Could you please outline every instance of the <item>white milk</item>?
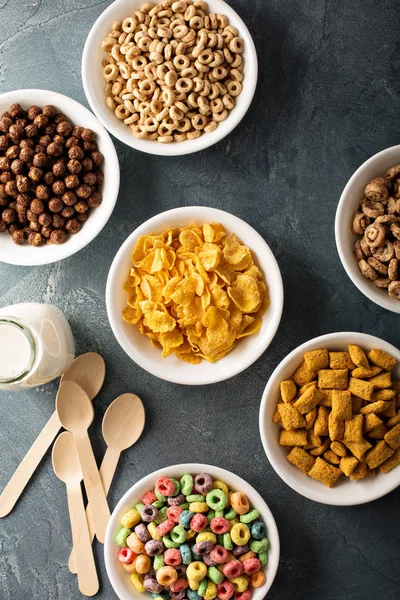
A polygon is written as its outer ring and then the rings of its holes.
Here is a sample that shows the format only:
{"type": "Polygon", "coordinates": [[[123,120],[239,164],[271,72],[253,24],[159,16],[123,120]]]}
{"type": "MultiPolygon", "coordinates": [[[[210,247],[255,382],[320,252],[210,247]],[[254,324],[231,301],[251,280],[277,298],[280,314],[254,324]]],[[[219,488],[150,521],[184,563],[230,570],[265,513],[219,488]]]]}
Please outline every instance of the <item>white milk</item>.
{"type": "Polygon", "coordinates": [[[71,329],[65,316],[58,308],[52,305],[35,303],[26,303],[11,306],[0,309],[0,389],[13,390],[37,386],[48,382],[62,375],[71,365],[74,357],[75,347],[71,329]]]}

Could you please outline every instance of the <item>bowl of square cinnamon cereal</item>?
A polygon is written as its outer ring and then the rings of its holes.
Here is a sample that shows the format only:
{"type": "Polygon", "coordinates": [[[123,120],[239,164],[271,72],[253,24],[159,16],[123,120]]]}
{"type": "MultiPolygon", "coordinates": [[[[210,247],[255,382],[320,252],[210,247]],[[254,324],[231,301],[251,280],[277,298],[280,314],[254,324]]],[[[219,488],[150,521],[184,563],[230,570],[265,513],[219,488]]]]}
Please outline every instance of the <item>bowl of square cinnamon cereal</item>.
{"type": "Polygon", "coordinates": [[[292,351],[276,368],[265,389],[260,409],[260,431],[264,449],[271,464],[279,476],[293,489],[309,499],[331,505],[354,505],[368,502],[385,495],[400,485],[400,351],[389,343],[374,336],[355,332],[338,332],[312,339],[292,351]]]}

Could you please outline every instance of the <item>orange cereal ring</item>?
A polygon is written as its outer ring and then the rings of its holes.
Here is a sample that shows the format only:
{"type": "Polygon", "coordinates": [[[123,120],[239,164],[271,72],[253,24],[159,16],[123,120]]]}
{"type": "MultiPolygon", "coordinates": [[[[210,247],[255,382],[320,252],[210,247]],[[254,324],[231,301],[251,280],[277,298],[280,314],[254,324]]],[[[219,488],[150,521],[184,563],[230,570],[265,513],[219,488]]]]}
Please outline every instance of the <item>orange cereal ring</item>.
{"type": "Polygon", "coordinates": [[[159,569],[156,573],[156,577],[159,584],[163,586],[169,586],[175,582],[178,578],[178,575],[176,569],[170,566],[164,566],[159,569]]]}
{"type": "Polygon", "coordinates": [[[232,494],[230,499],[232,508],[240,515],[246,514],[249,510],[249,502],[247,497],[244,493],[240,492],[236,492],[232,494]]]}
{"type": "Polygon", "coordinates": [[[252,587],[256,588],[260,587],[265,584],[266,578],[265,574],[261,569],[257,572],[252,574],[250,578],[250,583],[252,587]]]}
{"type": "Polygon", "coordinates": [[[136,571],[137,573],[141,574],[145,574],[150,570],[151,562],[150,558],[148,555],[144,554],[140,554],[136,559],[135,563],[136,571]]]}

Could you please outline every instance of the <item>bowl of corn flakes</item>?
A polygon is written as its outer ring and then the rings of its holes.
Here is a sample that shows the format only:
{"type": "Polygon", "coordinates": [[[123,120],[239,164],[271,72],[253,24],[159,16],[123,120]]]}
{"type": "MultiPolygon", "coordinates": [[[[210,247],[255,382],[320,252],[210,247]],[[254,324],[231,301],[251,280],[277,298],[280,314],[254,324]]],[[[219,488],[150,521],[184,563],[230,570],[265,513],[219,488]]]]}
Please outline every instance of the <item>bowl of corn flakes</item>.
{"type": "Polygon", "coordinates": [[[252,227],[234,215],[210,207],[183,207],[164,212],[146,221],[131,234],[120,248],[111,266],[107,282],[106,299],[108,317],[115,336],[123,349],[137,364],[152,374],[171,382],[189,385],[203,385],[225,380],[243,371],[259,358],[272,341],[280,322],[283,306],[283,286],[279,267],[267,243],[252,227]]]}
{"type": "Polygon", "coordinates": [[[384,496],[400,485],[400,351],[388,342],[374,336],[356,332],[337,332],[311,339],[294,350],[280,363],[271,376],[265,389],[260,408],[260,432],[264,449],[272,466],[280,477],[293,489],[309,499],[326,504],[342,506],[362,504],[384,496]]]}

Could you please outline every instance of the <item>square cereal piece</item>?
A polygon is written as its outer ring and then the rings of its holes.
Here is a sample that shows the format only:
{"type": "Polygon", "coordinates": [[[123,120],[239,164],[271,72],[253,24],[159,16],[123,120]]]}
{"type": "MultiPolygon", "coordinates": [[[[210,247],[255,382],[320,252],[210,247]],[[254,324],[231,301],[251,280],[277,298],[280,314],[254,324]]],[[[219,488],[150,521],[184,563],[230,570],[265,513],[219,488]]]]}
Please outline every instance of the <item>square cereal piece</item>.
{"type": "Polygon", "coordinates": [[[384,439],[386,434],[389,430],[389,428],[383,423],[374,428],[368,433],[368,437],[371,439],[376,439],[380,440],[384,439]]]}
{"type": "Polygon", "coordinates": [[[387,409],[381,413],[380,412],[381,417],[387,418],[391,418],[395,416],[396,414],[396,402],[393,398],[393,400],[389,401],[389,405],[387,409]]]}
{"type": "Polygon", "coordinates": [[[360,414],[355,414],[351,420],[345,422],[344,437],[344,442],[354,442],[356,443],[361,441],[363,432],[363,416],[360,414]]]}
{"type": "Polygon", "coordinates": [[[283,446],[307,446],[307,433],[305,429],[299,429],[291,431],[282,430],[280,431],[279,444],[283,446]]]}
{"type": "Polygon", "coordinates": [[[317,385],[317,381],[313,381],[304,385],[299,389],[297,394],[297,398],[301,397],[306,390],[311,387],[316,387],[317,385]]]}
{"type": "Polygon", "coordinates": [[[394,368],[397,363],[397,360],[387,353],[382,350],[378,349],[372,349],[368,354],[369,359],[373,364],[382,368],[383,369],[390,371],[394,368]]]}
{"type": "Polygon", "coordinates": [[[294,447],[286,457],[288,461],[306,474],[308,473],[315,463],[315,459],[307,452],[302,448],[298,447],[294,447]]]}
{"type": "Polygon", "coordinates": [[[382,440],[373,448],[367,453],[366,458],[366,462],[369,468],[373,469],[377,467],[389,458],[394,454],[394,450],[383,440],[382,440]]]}
{"type": "Polygon", "coordinates": [[[296,385],[292,379],[288,379],[281,382],[280,386],[280,390],[282,399],[284,403],[290,402],[295,398],[297,391],[296,385]]]}
{"type": "Polygon", "coordinates": [[[370,383],[373,383],[375,389],[383,389],[390,388],[391,386],[391,373],[386,371],[375,376],[370,379],[370,383]]]}
{"type": "Polygon", "coordinates": [[[323,454],[323,458],[328,462],[331,464],[335,465],[339,465],[340,461],[340,459],[332,450],[328,449],[323,454]]]}
{"type": "Polygon", "coordinates": [[[358,367],[353,370],[352,371],[352,377],[359,379],[368,379],[375,376],[380,373],[382,369],[376,366],[373,366],[368,368],[362,367],[358,367]]]}
{"type": "Polygon", "coordinates": [[[279,403],[278,408],[284,429],[289,430],[301,429],[305,427],[305,419],[296,408],[292,405],[288,403],[280,404],[279,403]]]}
{"type": "Polygon", "coordinates": [[[354,369],[356,366],[351,359],[349,352],[329,352],[329,365],[330,369],[354,369]]]}
{"type": "Polygon", "coordinates": [[[351,359],[353,362],[357,367],[361,367],[368,368],[369,364],[368,359],[365,353],[359,346],[351,344],[349,344],[348,349],[351,359]]]}
{"type": "Polygon", "coordinates": [[[333,390],[329,389],[325,389],[321,390],[320,388],[321,397],[322,396],[319,402],[319,405],[327,407],[332,407],[332,394],[333,390]]]}
{"type": "Polygon", "coordinates": [[[341,471],[348,477],[353,473],[358,464],[358,460],[354,457],[350,456],[346,457],[341,458],[339,468],[340,466],[341,471]]]}
{"type": "Polygon", "coordinates": [[[397,449],[391,457],[382,463],[379,467],[380,472],[382,473],[386,473],[388,472],[400,464],[400,449],[397,449]]]}
{"type": "Polygon", "coordinates": [[[345,422],[340,420],[336,419],[332,412],[329,415],[328,422],[329,436],[331,441],[342,440],[344,436],[345,426],[345,422]]]}
{"type": "Polygon", "coordinates": [[[379,389],[378,391],[374,392],[371,399],[373,403],[374,402],[380,400],[389,401],[396,397],[396,393],[394,390],[390,389],[379,389]]]}
{"type": "Polygon", "coordinates": [[[400,424],[394,427],[386,433],[384,438],[387,444],[394,450],[396,450],[400,448],[400,424]]]}
{"type": "Polygon", "coordinates": [[[377,414],[382,413],[388,408],[389,408],[390,404],[389,402],[382,401],[378,401],[373,403],[372,403],[365,406],[360,410],[360,414],[366,415],[372,413],[373,413],[377,414]]]}
{"type": "Polygon", "coordinates": [[[319,456],[323,454],[329,447],[330,441],[331,440],[327,439],[321,444],[321,446],[314,448],[311,451],[310,449],[310,454],[313,456],[319,456]]]}
{"type": "Polygon", "coordinates": [[[306,390],[294,404],[294,406],[301,412],[299,413],[305,414],[311,411],[318,403],[321,397],[319,390],[314,386],[310,386],[306,390]]]}
{"type": "Polygon", "coordinates": [[[370,414],[369,414],[364,417],[363,428],[363,433],[367,433],[382,424],[383,424],[383,421],[376,414],[372,413],[370,414]]]}
{"type": "Polygon", "coordinates": [[[337,455],[342,458],[346,456],[347,454],[347,450],[345,446],[342,442],[336,441],[335,441],[330,444],[330,449],[337,455]]]}
{"type": "Polygon", "coordinates": [[[360,462],[359,461],[357,465],[349,477],[351,481],[354,481],[362,479],[366,476],[367,470],[367,465],[364,463],[360,462]]]}
{"type": "Polygon", "coordinates": [[[316,376],[316,372],[310,372],[307,368],[304,360],[299,367],[295,372],[292,377],[296,385],[300,387],[314,380],[316,376]]]}
{"type": "Polygon", "coordinates": [[[337,369],[333,370],[327,369],[329,370],[322,370],[318,371],[318,387],[322,389],[336,389],[343,390],[347,389],[348,385],[348,369],[337,369]]]}
{"type": "Polygon", "coordinates": [[[361,398],[368,401],[371,401],[372,396],[374,389],[374,385],[370,381],[366,381],[350,377],[348,389],[352,394],[361,398]]]}
{"type": "Polygon", "coordinates": [[[363,399],[357,396],[354,396],[352,393],[351,397],[352,401],[352,410],[353,414],[359,413],[359,412],[363,405],[363,399]]]}
{"type": "Polygon", "coordinates": [[[325,485],[330,488],[334,487],[336,482],[342,473],[341,470],[331,465],[324,460],[322,458],[318,457],[315,462],[308,474],[309,476],[325,485]]]}
{"type": "Polygon", "coordinates": [[[398,410],[395,416],[391,417],[387,422],[387,425],[390,427],[394,427],[400,423],[400,410],[398,410]]]}
{"type": "Polygon", "coordinates": [[[332,412],[336,419],[341,420],[348,421],[352,419],[352,408],[351,393],[346,390],[333,390],[332,397],[332,412]]]}
{"type": "Polygon", "coordinates": [[[319,349],[311,351],[304,353],[304,359],[306,366],[309,371],[317,371],[321,369],[327,369],[329,364],[329,357],[327,349],[319,349]]]}
{"type": "Polygon", "coordinates": [[[272,420],[274,423],[279,425],[282,426],[282,421],[279,410],[279,407],[281,403],[282,402],[278,403],[273,416],[272,420]]]}
{"type": "Polygon", "coordinates": [[[372,444],[371,444],[366,440],[363,438],[358,442],[352,442],[346,441],[344,442],[347,447],[357,459],[361,461],[365,453],[372,448],[372,444]]]}
{"type": "Polygon", "coordinates": [[[321,437],[314,434],[315,433],[311,430],[310,429],[307,433],[307,437],[308,441],[307,445],[304,447],[307,449],[312,449],[321,446],[322,442],[321,437]]]}
{"type": "Polygon", "coordinates": [[[305,427],[307,431],[311,429],[314,425],[316,419],[317,413],[317,409],[315,406],[310,412],[305,414],[304,419],[305,417],[305,423],[306,423],[305,427]]]}
{"type": "Polygon", "coordinates": [[[317,417],[314,426],[314,434],[318,436],[329,436],[329,429],[328,425],[329,413],[330,412],[328,408],[323,406],[318,406],[317,417]]]}

